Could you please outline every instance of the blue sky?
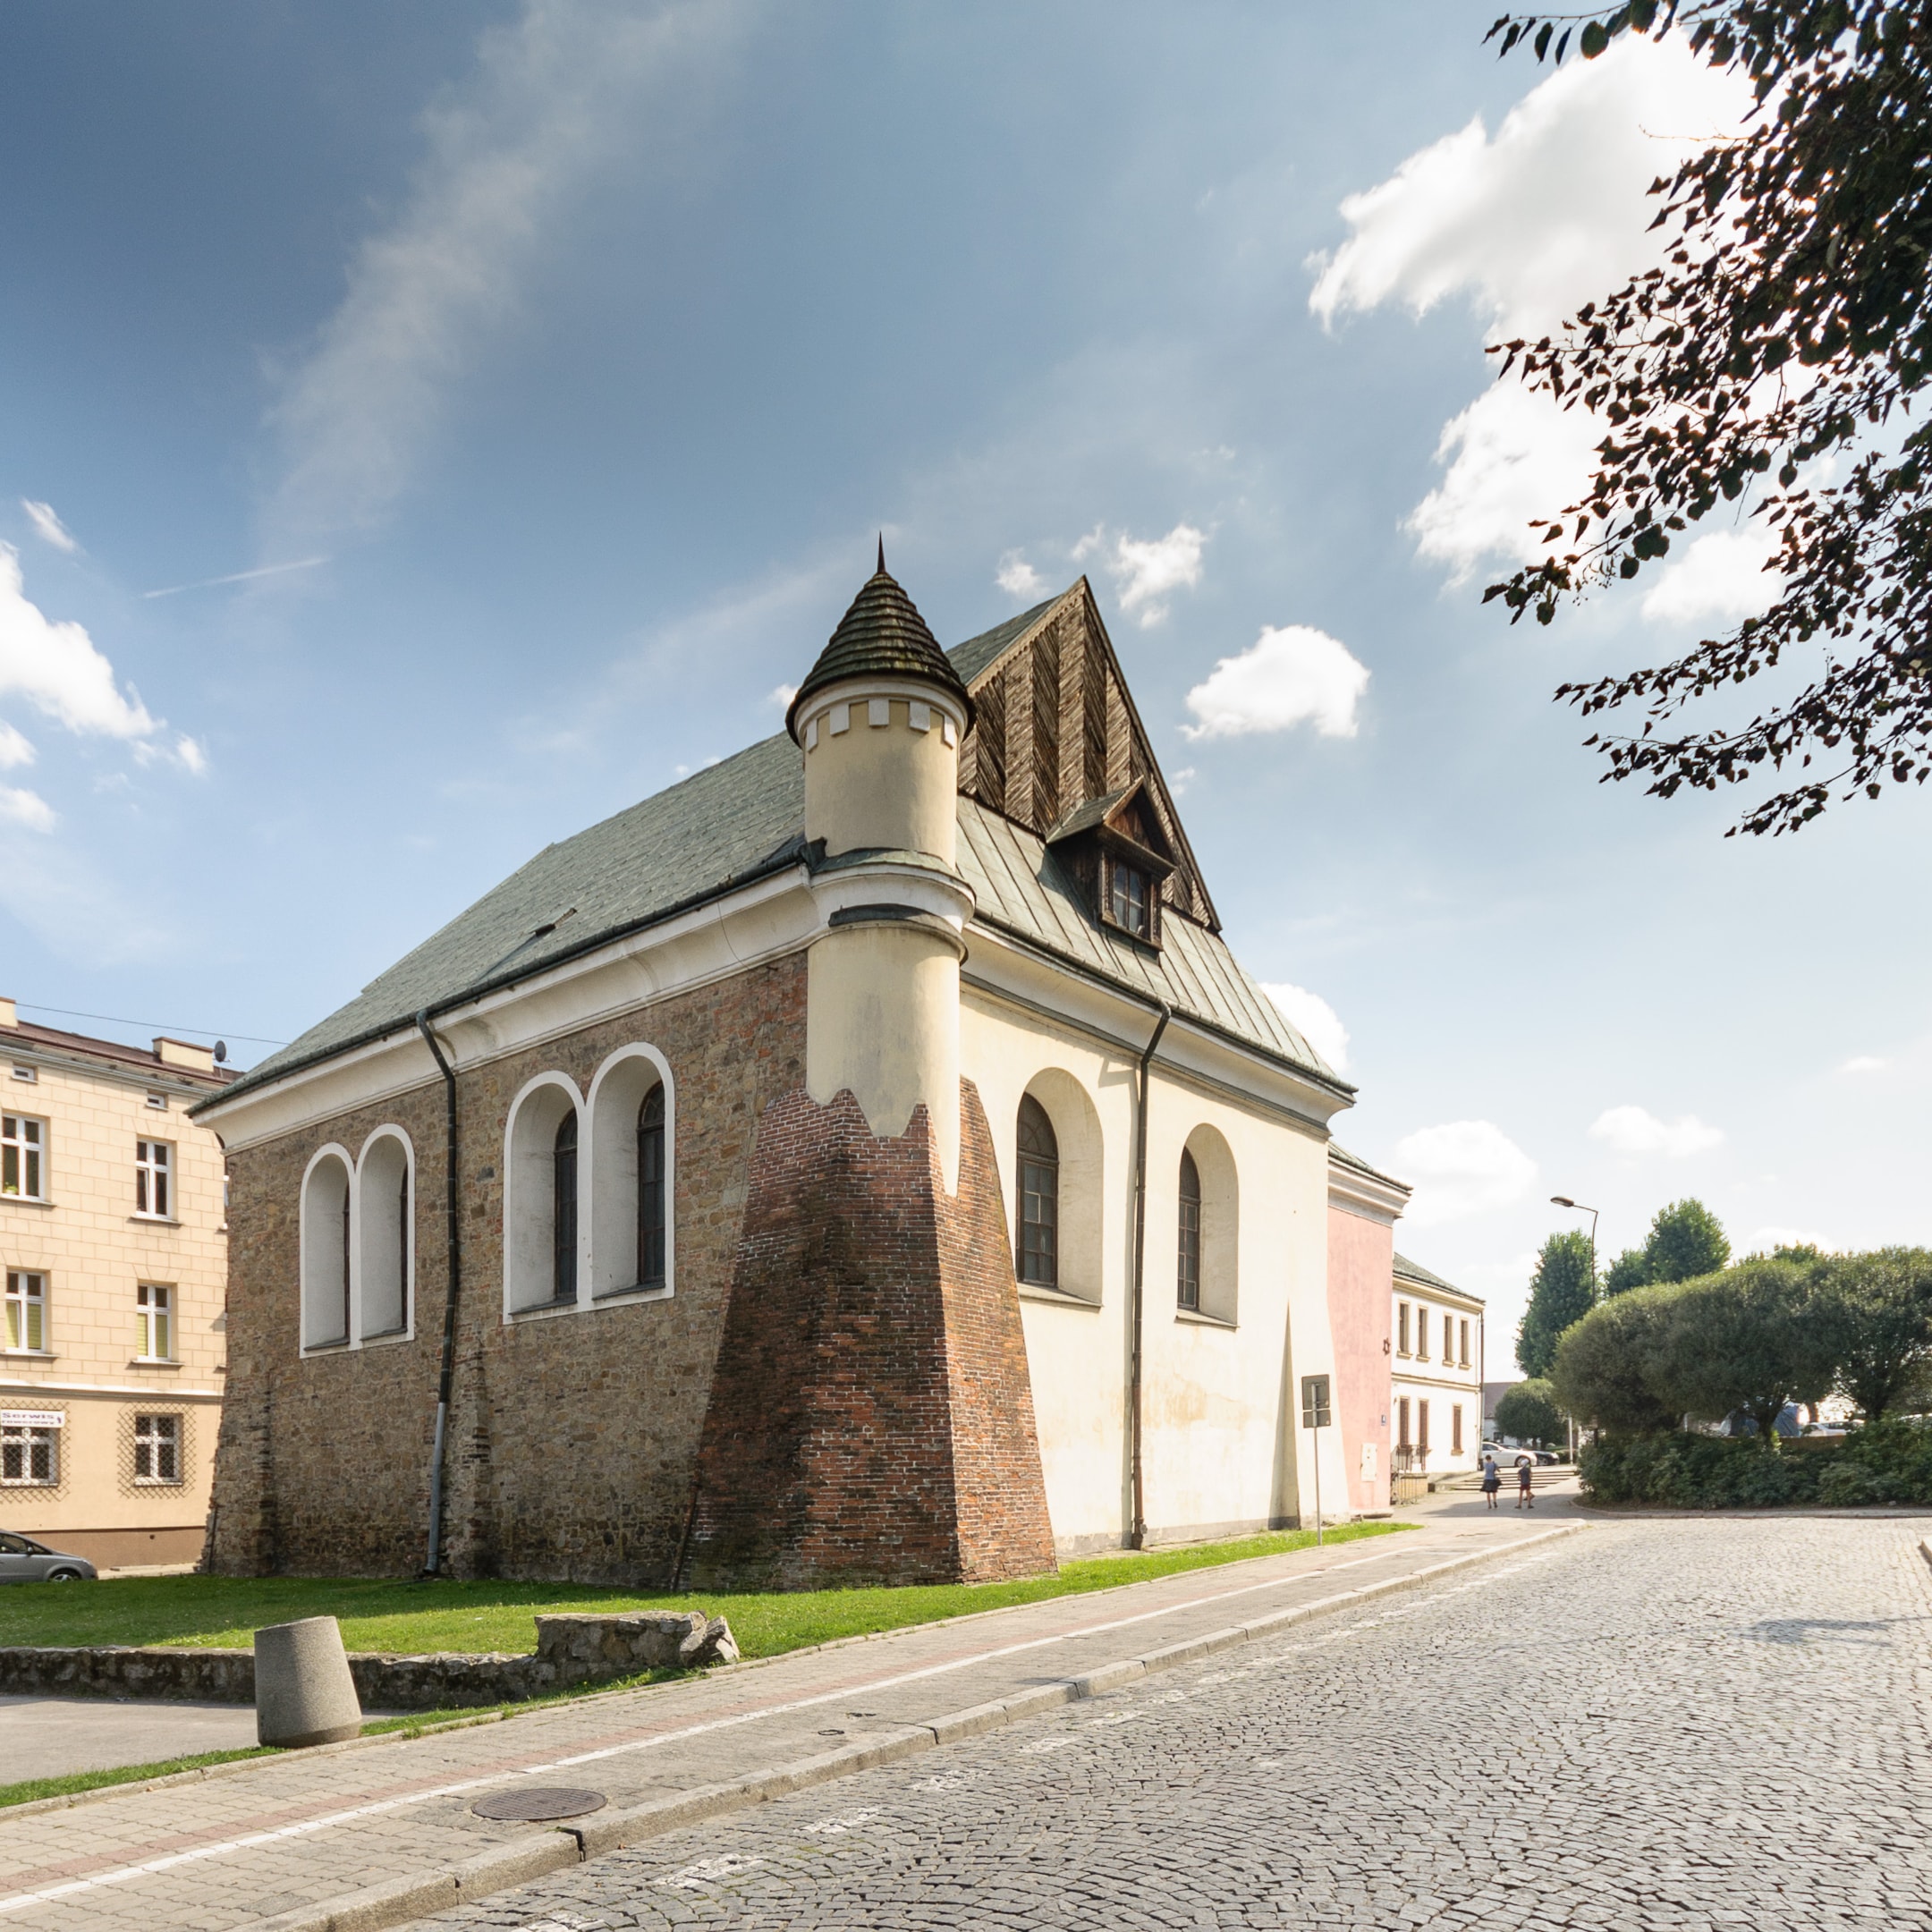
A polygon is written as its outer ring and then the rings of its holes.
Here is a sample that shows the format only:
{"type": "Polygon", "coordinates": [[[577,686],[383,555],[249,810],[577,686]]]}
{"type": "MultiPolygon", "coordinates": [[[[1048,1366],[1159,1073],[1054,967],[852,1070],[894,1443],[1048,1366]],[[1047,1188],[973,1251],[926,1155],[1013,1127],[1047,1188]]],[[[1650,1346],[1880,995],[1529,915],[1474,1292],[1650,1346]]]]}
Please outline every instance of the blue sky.
{"type": "Polygon", "coordinates": [[[55,1024],[61,1008],[225,1033],[244,1063],[315,1021],[534,851],[765,733],[869,567],[873,531],[943,640],[958,640],[1089,572],[1240,955],[1308,1020],[1311,994],[1336,1016],[1361,1099],[1340,1137],[1421,1185],[1404,1249],[1493,1300],[1496,1362],[1556,1191],[1600,1204],[1612,1252],[1670,1198],[1697,1192],[1744,1241],[1782,1229],[1852,1245],[1925,1235],[1925,799],[1843,808],[1794,841],[1724,841],[1737,802],[1606,788],[1555,683],[1681,646],[1755,594],[1750,534],[1725,531],[1668,579],[1530,635],[1479,606],[1479,589],[1575,471],[1578,428],[1487,384],[1485,332],[1552,322],[1642,250],[1640,190],[1660,154],[1724,124],[1735,103],[1681,62],[1622,55],[1559,78],[1482,48],[1491,4],[900,5],[225,4],[165,10],[14,0],[0,40],[0,987],[55,1024]]]}

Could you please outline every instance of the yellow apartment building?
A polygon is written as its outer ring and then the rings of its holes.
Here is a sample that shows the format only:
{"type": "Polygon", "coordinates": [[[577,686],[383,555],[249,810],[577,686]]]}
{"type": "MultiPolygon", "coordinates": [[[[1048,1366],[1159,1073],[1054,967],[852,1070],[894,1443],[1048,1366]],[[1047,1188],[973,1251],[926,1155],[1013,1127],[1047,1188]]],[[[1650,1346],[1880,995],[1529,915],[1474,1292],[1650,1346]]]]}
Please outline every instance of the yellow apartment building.
{"type": "Polygon", "coordinates": [[[224,1312],[227,1274],[224,1150],[216,1134],[189,1121],[187,1109],[233,1079],[207,1047],[160,1038],[148,1050],[21,1021],[13,1000],[0,996],[0,1256],[4,1274],[4,1325],[0,1325],[0,1527],[108,1566],[194,1562],[202,1550],[225,1373],[224,1312]]]}

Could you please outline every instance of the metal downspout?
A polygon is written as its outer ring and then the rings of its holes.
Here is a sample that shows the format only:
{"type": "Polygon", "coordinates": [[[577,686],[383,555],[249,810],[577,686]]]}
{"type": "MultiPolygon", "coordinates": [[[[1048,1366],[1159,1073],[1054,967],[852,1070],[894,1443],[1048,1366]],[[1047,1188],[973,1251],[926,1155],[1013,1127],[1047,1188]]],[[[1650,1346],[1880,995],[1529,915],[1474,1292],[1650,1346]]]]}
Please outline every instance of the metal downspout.
{"type": "Polygon", "coordinates": [[[1158,1021],[1140,1059],[1137,1094],[1134,1199],[1134,1224],[1129,1414],[1132,1520],[1130,1530],[1130,1547],[1144,1549],[1147,1530],[1144,1503],[1143,1450],[1144,1270],[1147,1178],[1147,1131],[1150,1063],[1172,1016],[1172,1010],[1165,1002],[1160,1004],[1158,1021]]]}
{"type": "Polygon", "coordinates": [[[429,1024],[428,1007],[418,1013],[415,1022],[435,1060],[445,1083],[446,1114],[446,1224],[447,1278],[437,1399],[430,1471],[426,1576],[440,1576],[445,1454],[453,1371],[453,1352],[461,1288],[460,1183],[457,1092],[455,1074],[429,1024]]]}

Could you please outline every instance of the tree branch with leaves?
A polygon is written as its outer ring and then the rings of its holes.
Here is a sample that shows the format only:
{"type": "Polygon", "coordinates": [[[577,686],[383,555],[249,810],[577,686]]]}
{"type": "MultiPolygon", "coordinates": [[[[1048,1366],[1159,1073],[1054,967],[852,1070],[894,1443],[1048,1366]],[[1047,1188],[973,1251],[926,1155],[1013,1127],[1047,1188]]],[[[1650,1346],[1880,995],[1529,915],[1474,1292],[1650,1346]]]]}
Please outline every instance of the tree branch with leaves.
{"type": "Polygon", "coordinates": [[[1489,37],[1561,61],[1574,32],[1583,57],[1600,55],[1617,37],[1683,34],[1700,58],[1749,78],[1756,104],[1741,137],[1714,141],[1652,184],[1665,258],[1542,338],[1495,344],[1504,372],[1606,426],[1585,495],[1546,521],[1542,555],[1484,593],[1546,625],[1561,603],[1657,567],[1694,528],[1732,504],[1771,535],[1776,593],[1768,609],[1665,665],[1558,688],[1586,718],[1642,709],[1640,731],[1592,733],[1613,780],[1640,778],[1660,797],[1777,774],[1777,789],[1748,808],[1732,832],[1795,832],[1839,796],[1879,795],[1886,781],[1925,783],[1932,763],[1932,426],[1911,419],[1932,370],[1928,258],[1932,250],[1932,0],[1900,6],[1866,0],[1632,0],[1593,15],[1504,14],[1489,37]],[[1779,693],[1746,724],[1683,729],[1686,710],[1789,663],[1799,668],[1801,688],[1779,693]]]}

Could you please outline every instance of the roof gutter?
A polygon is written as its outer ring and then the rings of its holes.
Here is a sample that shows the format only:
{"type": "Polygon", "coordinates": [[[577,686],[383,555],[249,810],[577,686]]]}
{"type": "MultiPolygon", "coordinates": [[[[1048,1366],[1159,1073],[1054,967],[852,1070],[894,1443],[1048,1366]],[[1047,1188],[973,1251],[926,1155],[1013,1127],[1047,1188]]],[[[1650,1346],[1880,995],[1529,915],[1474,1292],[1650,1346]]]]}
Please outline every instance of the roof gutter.
{"type": "Polygon", "coordinates": [[[1145,1311],[1144,1278],[1147,1189],[1147,1138],[1150,1066],[1156,1051],[1172,1017],[1172,1009],[1162,1002],[1155,1029],[1139,1061],[1136,1115],[1133,1250],[1129,1408],[1131,1504],[1129,1545],[1137,1551],[1146,1547],[1143,1456],[1143,1372],[1145,1311]]]}

